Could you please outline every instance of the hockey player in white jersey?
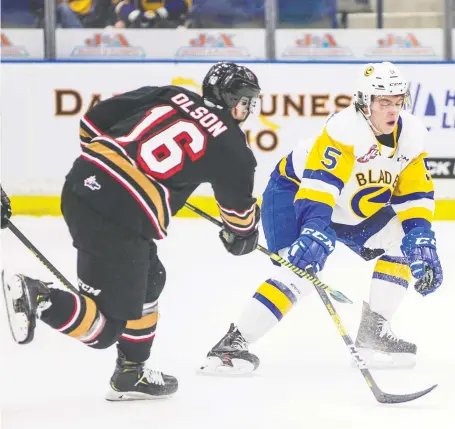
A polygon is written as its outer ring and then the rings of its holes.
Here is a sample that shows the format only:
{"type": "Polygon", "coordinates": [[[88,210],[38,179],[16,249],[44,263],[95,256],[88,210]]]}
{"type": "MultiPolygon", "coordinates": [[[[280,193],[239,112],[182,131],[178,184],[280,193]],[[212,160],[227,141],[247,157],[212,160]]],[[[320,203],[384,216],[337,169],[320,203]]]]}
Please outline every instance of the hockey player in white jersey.
{"type": "MultiPolygon", "coordinates": [[[[384,366],[409,367],[415,365],[416,345],[396,337],[390,328],[390,321],[405,294],[412,277],[416,278],[415,289],[424,296],[433,292],[441,285],[443,278],[442,268],[437,253],[432,223],[434,207],[434,191],[432,179],[426,165],[425,142],[429,134],[423,123],[404,109],[409,103],[409,83],[393,64],[386,62],[363,66],[352,105],[328,118],[320,135],[306,144],[301,144],[278,163],[263,194],[262,221],[268,248],[302,269],[320,272],[339,240],[367,261],[377,258],[371,281],[369,303],[365,302],[356,341],[356,345],[370,367],[384,366]]],[[[248,350],[248,346],[255,342],[279,322],[302,297],[314,290],[314,286],[285,268],[275,267],[270,276],[256,291],[238,320],[208,354],[201,371],[205,373],[237,374],[251,372],[259,366],[259,359],[248,350]]]]}

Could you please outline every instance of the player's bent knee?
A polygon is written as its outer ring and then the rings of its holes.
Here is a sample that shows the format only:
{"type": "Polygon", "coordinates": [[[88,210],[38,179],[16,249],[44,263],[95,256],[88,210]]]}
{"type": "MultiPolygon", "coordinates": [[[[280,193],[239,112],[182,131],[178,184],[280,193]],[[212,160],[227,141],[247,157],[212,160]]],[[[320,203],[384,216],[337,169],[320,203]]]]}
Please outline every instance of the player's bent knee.
{"type": "Polygon", "coordinates": [[[118,341],[124,330],[126,325],[126,321],[107,317],[99,310],[95,302],[89,297],[83,296],[81,308],[77,319],[76,326],[72,325],[72,330],[66,334],[77,339],[89,347],[100,349],[104,349],[109,347],[118,341]]]}
{"type": "Polygon", "coordinates": [[[105,318],[105,323],[103,327],[96,338],[92,341],[85,344],[91,347],[97,349],[105,349],[111,346],[117,342],[125,329],[126,325],[126,321],[105,318]]]}

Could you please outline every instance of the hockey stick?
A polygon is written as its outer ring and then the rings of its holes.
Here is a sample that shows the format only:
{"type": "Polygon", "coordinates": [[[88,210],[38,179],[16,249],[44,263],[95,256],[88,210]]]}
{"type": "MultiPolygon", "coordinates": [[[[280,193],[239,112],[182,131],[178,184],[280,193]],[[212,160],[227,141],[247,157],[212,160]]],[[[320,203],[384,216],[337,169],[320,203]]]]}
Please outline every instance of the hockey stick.
{"type": "Polygon", "coordinates": [[[44,256],[10,220],[8,223],[8,227],[11,231],[38,259],[64,286],[72,292],[79,293],[79,292],[53,265],[44,256]]]}
{"type": "MultiPolygon", "coordinates": [[[[304,278],[312,282],[315,286],[325,290],[337,301],[343,303],[348,303],[352,304],[353,302],[341,292],[332,289],[327,285],[322,282],[315,276],[304,270],[300,269],[278,255],[258,244],[256,248],[258,250],[265,254],[275,261],[283,265],[291,270],[299,276],[299,277],[304,278]]],[[[186,207],[201,216],[220,227],[222,227],[223,223],[193,205],[189,203],[185,203],[186,207]]]]}
{"type": "Polygon", "coordinates": [[[342,324],[341,320],[326,293],[323,289],[316,287],[316,289],[321,299],[325,305],[340,334],[342,337],[357,366],[362,374],[375,397],[378,402],[383,403],[391,404],[407,402],[417,399],[425,395],[435,389],[438,385],[436,384],[422,391],[403,395],[384,393],[378,386],[366,366],[365,362],[359,354],[351,338],[342,324]]]}
{"type": "MultiPolygon", "coordinates": [[[[408,402],[419,398],[430,392],[437,387],[437,384],[419,392],[401,395],[385,393],[378,386],[366,366],[365,362],[359,354],[351,338],[344,327],[338,314],[332,304],[326,292],[326,290],[330,293],[331,289],[326,286],[315,277],[303,270],[298,270],[307,275],[305,278],[313,282],[314,286],[330,315],[345,343],[351,355],[375,397],[378,402],[390,404],[408,402]],[[318,280],[316,283],[312,279],[318,280]]],[[[221,222],[189,203],[185,203],[186,207],[219,226],[224,226],[221,222]]],[[[274,255],[266,249],[258,245],[257,249],[267,254],[274,255]]],[[[298,268],[288,263],[288,267],[298,274],[292,267],[298,268]]],[[[278,257],[279,259],[274,259],[281,263],[281,260],[286,261],[278,257]]]]}

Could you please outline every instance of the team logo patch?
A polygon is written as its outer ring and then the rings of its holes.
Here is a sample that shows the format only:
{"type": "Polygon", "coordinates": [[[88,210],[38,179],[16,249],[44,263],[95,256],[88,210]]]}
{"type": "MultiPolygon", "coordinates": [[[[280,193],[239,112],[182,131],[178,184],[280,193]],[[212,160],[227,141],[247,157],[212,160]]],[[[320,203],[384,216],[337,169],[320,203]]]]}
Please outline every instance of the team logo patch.
{"type": "Polygon", "coordinates": [[[365,219],[372,216],[389,202],[392,195],[392,192],[390,188],[381,186],[369,186],[361,189],[352,196],[351,201],[351,210],[360,218],[365,219]]]}
{"type": "Polygon", "coordinates": [[[361,163],[366,163],[380,155],[380,153],[378,149],[378,147],[376,144],[372,146],[367,153],[361,157],[357,158],[357,161],[361,163]]]}
{"type": "Polygon", "coordinates": [[[97,182],[96,177],[95,175],[89,177],[84,180],[84,186],[88,187],[90,190],[95,191],[101,189],[101,185],[97,182]]]}

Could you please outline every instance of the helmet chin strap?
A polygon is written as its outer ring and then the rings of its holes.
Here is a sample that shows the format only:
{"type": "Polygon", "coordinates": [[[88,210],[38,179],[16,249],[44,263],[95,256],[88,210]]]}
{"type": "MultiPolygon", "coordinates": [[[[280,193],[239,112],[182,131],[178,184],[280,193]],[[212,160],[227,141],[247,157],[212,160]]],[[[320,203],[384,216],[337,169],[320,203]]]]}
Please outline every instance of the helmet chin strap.
{"type": "Polygon", "coordinates": [[[375,134],[376,135],[380,135],[384,134],[384,132],[375,127],[369,118],[366,118],[367,122],[372,129],[375,134]]]}
{"type": "MultiPolygon", "coordinates": [[[[366,120],[372,130],[375,134],[375,135],[379,135],[384,134],[384,132],[374,126],[370,118],[371,118],[371,112],[368,116],[363,110],[363,108],[359,108],[360,111],[366,120]]],[[[369,111],[369,108],[368,109],[369,111]]]]}

